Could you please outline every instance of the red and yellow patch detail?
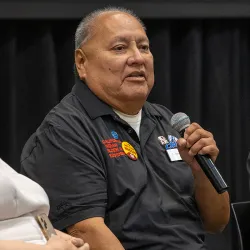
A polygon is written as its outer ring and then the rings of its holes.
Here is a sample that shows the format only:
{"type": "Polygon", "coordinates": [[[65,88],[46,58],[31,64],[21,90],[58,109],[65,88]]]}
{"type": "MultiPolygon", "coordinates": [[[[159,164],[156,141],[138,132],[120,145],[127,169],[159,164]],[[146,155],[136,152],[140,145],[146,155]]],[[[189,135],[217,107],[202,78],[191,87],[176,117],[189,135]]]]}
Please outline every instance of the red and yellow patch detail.
{"type": "Polygon", "coordinates": [[[134,161],[138,159],[138,156],[136,151],[132,145],[127,142],[122,142],[122,148],[125,153],[130,159],[134,160],[134,161]]]}
{"type": "Polygon", "coordinates": [[[119,141],[121,140],[113,139],[105,139],[107,140],[102,140],[103,145],[105,146],[110,158],[115,158],[126,155],[131,159],[135,161],[138,159],[138,155],[136,151],[132,145],[125,141],[123,142],[119,141]]]}
{"type": "Polygon", "coordinates": [[[111,158],[115,158],[125,155],[125,154],[121,146],[121,141],[116,139],[105,139],[107,140],[102,140],[102,142],[106,148],[107,151],[110,157],[111,158]]]}

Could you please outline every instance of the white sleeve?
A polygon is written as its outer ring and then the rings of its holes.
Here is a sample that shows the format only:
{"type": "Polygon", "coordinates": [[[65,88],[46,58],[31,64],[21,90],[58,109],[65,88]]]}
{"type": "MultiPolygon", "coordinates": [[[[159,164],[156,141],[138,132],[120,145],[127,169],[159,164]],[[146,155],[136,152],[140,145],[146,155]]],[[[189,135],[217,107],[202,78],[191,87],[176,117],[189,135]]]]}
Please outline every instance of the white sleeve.
{"type": "Polygon", "coordinates": [[[48,197],[42,187],[30,179],[25,176],[18,173],[2,160],[0,159],[0,214],[0,220],[4,220],[18,217],[24,215],[28,213],[36,214],[45,213],[48,215],[49,211],[49,201],[48,197]]]}

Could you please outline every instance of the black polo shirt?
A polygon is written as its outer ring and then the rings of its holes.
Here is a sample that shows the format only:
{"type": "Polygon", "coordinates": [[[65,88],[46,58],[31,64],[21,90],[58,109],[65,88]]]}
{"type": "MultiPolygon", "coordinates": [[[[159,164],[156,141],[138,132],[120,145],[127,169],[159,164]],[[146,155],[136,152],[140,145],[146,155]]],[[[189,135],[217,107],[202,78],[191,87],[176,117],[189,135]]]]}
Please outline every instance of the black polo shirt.
{"type": "Polygon", "coordinates": [[[50,218],[56,229],[62,230],[71,225],[91,217],[103,217],[106,224],[121,242],[125,249],[156,250],[198,250],[205,249],[203,225],[198,211],[194,197],[193,177],[190,168],[182,161],[171,162],[166,151],[167,146],[158,138],[165,138],[171,148],[170,138],[178,137],[178,133],[171,128],[170,121],[172,114],[168,109],[162,106],[146,102],[143,108],[139,139],[135,131],[124,121],[118,117],[111,108],[96,97],[83,82],[78,80],[70,93],[55,107],[48,114],[38,129],[28,140],[23,150],[21,158],[22,173],[39,183],[45,190],[49,197],[51,207],[50,218]]]}

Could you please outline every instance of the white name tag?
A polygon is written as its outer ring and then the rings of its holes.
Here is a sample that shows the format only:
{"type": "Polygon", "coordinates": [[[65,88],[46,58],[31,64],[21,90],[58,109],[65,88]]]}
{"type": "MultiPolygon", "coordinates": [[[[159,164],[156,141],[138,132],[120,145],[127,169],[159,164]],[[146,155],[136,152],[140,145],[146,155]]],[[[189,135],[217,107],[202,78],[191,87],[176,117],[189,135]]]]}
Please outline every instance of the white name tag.
{"type": "Polygon", "coordinates": [[[167,153],[170,159],[170,161],[174,162],[175,161],[182,161],[182,159],[177,148],[172,148],[174,149],[170,149],[166,150],[167,153]]]}

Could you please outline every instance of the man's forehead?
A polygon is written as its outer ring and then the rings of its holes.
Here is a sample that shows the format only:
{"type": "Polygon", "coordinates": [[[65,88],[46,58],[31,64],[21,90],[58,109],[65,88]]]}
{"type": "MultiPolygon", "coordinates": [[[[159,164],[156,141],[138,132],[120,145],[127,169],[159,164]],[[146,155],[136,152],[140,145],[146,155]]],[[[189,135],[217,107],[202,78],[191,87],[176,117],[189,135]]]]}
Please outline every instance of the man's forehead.
{"type": "Polygon", "coordinates": [[[99,29],[102,30],[104,29],[108,31],[116,31],[122,28],[127,29],[131,28],[136,29],[140,29],[144,31],[144,29],[139,21],[134,17],[129,14],[121,12],[111,12],[109,13],[105,13],[99,16],[95,22],[94,26],[99,29]]]}
{"type": "Polygon", "coordinates": [[[128,13],[115,11],[113,12],[107,12],[100,15],[97,19],[102,23],[109,22],[109,21],[114,22],[116,23],[120,21],[121,22],[131,22],[136,21],[138,22],[136,18],[128,13]]]}
{"type": "Polygon", "coordinates": [[[144,28],[138,20],[134,17],[129,14],[121,12],[108,12],[100,15],[101,16],[96,17],[91,26],[90,34],[91,34],[90,38],[84,45],[86,50],[87,47],[97,43],[109,45],[115,43],[115,41],[120,41],[122,40],[128,42],[135,39],[137,43],[144,42],[149,42],[144,28]],[[131,20],[127,23],[126,20],[131,20]]]}

